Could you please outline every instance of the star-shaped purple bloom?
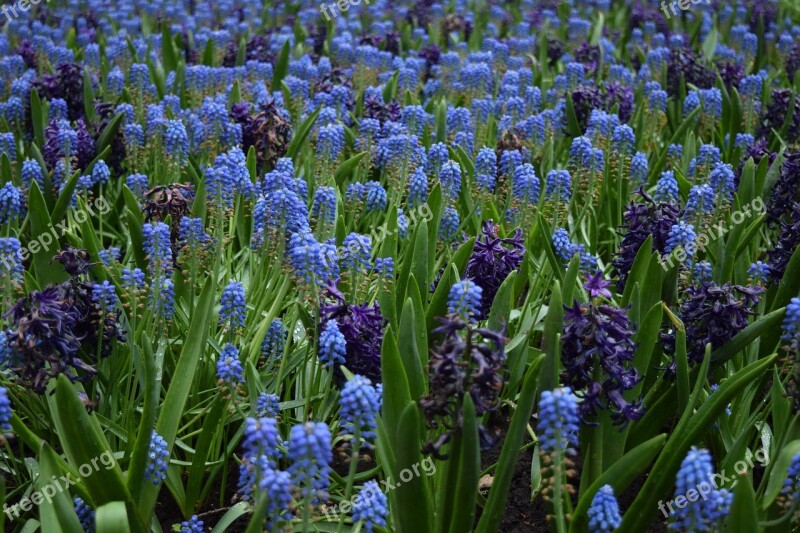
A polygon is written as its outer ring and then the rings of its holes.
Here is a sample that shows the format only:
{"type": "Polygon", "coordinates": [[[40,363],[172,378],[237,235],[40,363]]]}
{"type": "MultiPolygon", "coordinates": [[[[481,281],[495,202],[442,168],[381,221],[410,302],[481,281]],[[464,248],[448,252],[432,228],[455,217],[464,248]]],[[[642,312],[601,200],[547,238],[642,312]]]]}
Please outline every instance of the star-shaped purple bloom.
{"type": "Polygon", "coordinates": [[[602,279],[602,272],[598,271],[594,275],[590,275],[584,287],[589,293],[591,298],[595,298],[599,296],[603,296],[610,299],[612,295],[610,291],[605,288],[612,283],[602,279]]]}

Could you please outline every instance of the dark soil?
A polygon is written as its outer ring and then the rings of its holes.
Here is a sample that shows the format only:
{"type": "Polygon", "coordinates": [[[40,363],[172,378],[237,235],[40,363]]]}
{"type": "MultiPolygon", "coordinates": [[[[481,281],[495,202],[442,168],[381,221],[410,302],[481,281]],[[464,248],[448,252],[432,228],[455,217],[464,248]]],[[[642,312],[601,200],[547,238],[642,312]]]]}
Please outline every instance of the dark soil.
{"type": "MultiPolygon", "coordinates": [[[[524,532],[537,533],[549,533],[551,529],[546,518],[548,510],[542,498],[538,497],[531,502],[531,482],[530,478],[533,448],[528,448],[519,455],[506,502],[505,512],[499,528],[504,533],[520,533],[524,532]]],[[[486,469],[498,461],[502,445],[502,439],[491,449],[482,454],[482,469],[486,469]]],[[[481,508],[477,510],[476,522],[480,517],[481,508]]]]}
{"type": "MultiPolygon", "coordinates": [[[[234,499],[237,487],[239,468],[235,460],[231,459],[228,465],[228,474],[223,502],[225,505],[219,506],[221,494],[221,475],[218,479],[210,493],[202,510],[198,513],[198,517],[203,520],[206,531],[210,531],[230,507],[239,501],[234,499]]],[[[156,516],[164,531],[168,531],[173,524],[178,524],[184,520],[181,510],[166,487],[162,487],[155,509],[156,516]]],[[[226,531],[233,533],[245,531],[250,515],[245,515],[234,522],[226,531]]]]}

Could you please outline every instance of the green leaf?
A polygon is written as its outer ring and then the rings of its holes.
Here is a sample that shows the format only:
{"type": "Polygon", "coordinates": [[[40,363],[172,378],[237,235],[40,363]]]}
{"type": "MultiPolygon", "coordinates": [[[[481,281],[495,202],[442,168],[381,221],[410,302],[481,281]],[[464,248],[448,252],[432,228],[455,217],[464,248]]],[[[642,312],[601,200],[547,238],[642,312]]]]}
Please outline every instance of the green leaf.
{"type": "Polygon", "coordinates": [[[689,403],[689,372],[687,348],[687,337],[685,328],[683,324],[677,317],[673,317],[680,323],[675,327],[676,333],[676,342],[675,346],[676,354],[676,364],[677,368],[676,373],[676,380],[678,396],[678,408],[679,412],[683,412],[687,407],[689,403]]]}
{"type": "Polygon", "coordinates": [[[666,434],[660,434],[634,448],[604,472],[595,482],[590,485],[578,502],[573,513],[573,519],[570,525],[570,532],[582,531],[587,527],[588,523],[587,511],[595,494],[599,488],[607,484],[611,485],[617,497],[623,493],[637,477],[643,474],[663,447],[667,439],[666,434]]]}
{"type": "Polygon", "coordinates": [[[570,137],[576,137],[580,136],[582,132],[577,117],[571,92],[565,100],[566,105],[567,127],[567,135],[570,137]]]}
{"type": "Polygon", "coordinates": [[[95,512],[95,531],[98,533],[127,533],[131,531],[124,502],[111,502],[97,508],[95,512]]]}
{"type": "MultiPolygon", "coordinates": [[[[407,291],[413,303],[414,313],[413,315],[415,324],[413,328],[419,359],[419,365],[423,373],[427,372],[428,364],[428,338],[426,324],[426,319],[423,305],[421,292],[416,281],[412,275],[409,281],[409,285],[407,291]]],[[[422,394],[427,393],[428,388],[427,379],[422,379],[422,394]]]]}
{"type": "MultiPolygon", "coordinates": [[[[712,353],[712,361],[716,364],[721,364],[729,360],[755,340],[760,339],[762,343],[767,342],[764,337],[766,332],[780,327],[785,311],[784,307],[771,312],[761,317],[734,336],[732,339],[712,353]]],[[[779,332],[775,338],[781,337],[779,332]]]]}
{"type": "MultiPolygon", "coordinates": [[[[637,347],[634,356],[633,364],[640,376],[646,376],[650,369],[654,367],[652,359],[653,354],[660,336],[660,331],[664,306],[659,302],[652,306],[641,323],[636,334],[635,342],[637,347]]],[[[633,389],[633,395],[637,396],[640,392],[644,381],[640,381],[633,389]]]]}
{"type": "Polygon", "coordinates": [[[788,471],[794,456],[800,453],[800,440],[796,440],[789,443],[783,447],[772,465],[770,469],[769,478],[762,502],[762,509],[767,510],[771,506],[783,489],[783,485],[788,476],[788,471]]]}
{"type": "Polygon", "coordinates": [[[785,269],[785,274],[781,279],[777,294],[771,305],[772,310],[788,305],[792,298],[800,295],[800,276],[792,275],[800,270],[800,247],[798,247],[792,255],[785,269]]]}
{"type": "Polygon", "coordinates": [[[544,323],[543,346],[545,357],[543,372],[539,386],[539,393],[546,390],[551,390],[557,387],[559,382],[558,378],[560,370],[560,336],[563,330],[563,318],[564,314],[559,281],[553,283],[547,314],[544,323]]]}
{"type": "Polygon", "coordinates": [[[630,302],[633,289],[635,282],[641,280],[648,269],[653,255],[653,237],[651,234],[639,248],[637,252],[626,282],[621,301],[620,303],[621,307],[627,307],[630,302]]]}
{"type": "Polygon", "coordinates": [[[203,56],[203,65],[210,67],[215,67],[214,62],[215,64],[214,57],[215,56],[214,49],[213,40],[209,39],[204,49],[203,56]]]}
{"type": "Polygon", "coordinates": [[[658,499],[665,495],[672,484],[681,462],[690,446],[697,442],[703,433],[707,431],[734,398],[747,386],[762,375],[775,361],[778,355],[773,355],[748,365],[728,379],[723,381],[718,389],[695,412],[690,414],[699,396],[699,392],[705,379],[703,369],[707,369],[710,358],[705,358],[701,370],[702,379],[699,378],[687,409],[665,445],[652,470],[658,476],[649,476],[626,513],[620,528],[620,532],[637,532],[646,530],[658,508],[658,499]]]}
{"type": "Polygon", "coordinates": [[[401,414],[407,405],[412,402],[408,381],[401,357],[397,346],[396,337],[390,325],[385,329],[381,355],[381,368],[384,387],[382,409],[382,417],[386,426],[389,440],[393,447],[395,453],[400,453],[396,448],[401,437],[397,433],[401,414]]]}
{"type": "Polygon", "coordinates": [[[433,505],[428,482],[422,474],[413,475],[410,481],[399,480],[400,473],[413,467],[418,468],[425,460],[432,461],[430,458],[423,460],[420,445],[420,431],[421,423],[418,406],[414,402],[409,402],[402,411],[397,428],[397,436],[396,461],[394,465],[391,483],[397,487],[395,491],[397,510],[396,515],[399,519],[398,530],[423,533],[430,532],[433,513],[433,505]]]}
{"type": "Polygon", "coordinates": [[[499,331],[507,326],[513,304],[512,300],[513,296],[514,282],[517,272],[513,270],[506,278],[498,290],[493,301],[489,314],[487,326],[492,330],[499,331]]]}
{"type": "Polygon", "coordinates": [[[207,474],[206,462],[215,439],[226,423],[225,410],[227,402],[220,399],[215,400],[206,418],[207,422],[203,426],[202,431],[195,447],[195,452],[188,473],[188,479],[183,511],[185,515],[191,514],[194,504],[198,501],[204,478],[207,474]]]}
{"type": "Polygon", "coordinates": [[[127,486],[134,499],[138,500],[141,494],[145,471],[148,460],[152,428],[153,428],[160,395],[160,384],[157,379],[157,369],[155,356],[149,339],[145,334],[142,338],[142,350],[139,356],[141,366],[144,370],[144,398],[141,417],[139,421],[138,430],[131,455],[128,473],[127,486]]]}
{"type": "Polygon", "coordinates": [[[228,528],[241,517],[251,512],[251,506],[246,502],[239,502],[228,509],[222,517],[213,528],[212,533],[223,533],[230,530],[228,528]]]}
{"type": "Polygon", "coordinates": [[[273,71],[273,76],[272,85],[273,91],[280,87],[282,81],[288,72],[290,45],[288,38],[284,43],[284,44],[279,55],[278,60],[273,71]]]}
{"type": "Polygon", "coordinates": [[[361,152],[351,157],[339,166],[334,175],[334,181],[336,185],[341,187],[348,177],[350,177],[362,159],[366,156],[368,152],[361,152]]]}
{"type": "MultiPolygon", "coordinates": [[[[418,400],[425,392],[425,378],[420,360],[417,343],[412,340],[416,336],[415,331],[417,323],[415,316],[414,305],[411,297],[407,297],[403,306],[400,322],[399,331],[399,338],[405,341],[400,343],[399,352],[401,360],[406,371],[412,400],[418,400]]],[[[416,283],[414,283],[413,290],[418,291],[416,283]]]]}
{"type": "Polygon", "coordinates": [[[45,142],[44,131],[47,123],[46,116],[42,108],[41,99],[37,91],[34,87],[31,91],[30,97],[32,125],[36,142],[39,146],[44,146],[45,142]]]}
{"type": "Polygon", "coordinates": [[[59,196],[53,209],[51,221],[58,224],[65,216],[73,197],[73,193],[76,187],[80,175],[80,171],[76,171],[66,182],[59,196]]]}
{"type": "MultiPolygon", "coordinates": [[[[54,414],[59,420],[60,442],[72,468],[79,471],[86,465],[91,465],[91,474],[80,477],[90,494],[95,505],[100,506],[114,501],[127,502],[127,512],[137,515],[136,508],[124,483],[121,471],[94,415],[88,414],[74,387],[65,375],[60,374],[56,385],[55,406],[56,410],[54,414]]],[[[137,531],[144,530],[141,524],[134,524],[137,531]]]]}
{"type": "Polygon", "coordinates": [[[522,388],[503,443],[491,488],[479,522],[475,529],[476,533],[486,533],[498,531],[504,513],[506,501],[516,465],[517,460],[535,403],[537,382],[542,362],[541,356],[532,362],[526,374],[522,388]]]}
{"type": "Polygon", "coordinates": [[[41,192],[36,182],[32,181],[29,193],[29,209],[28,214],[31,225],[31,238],[27,244],[26,250],[30,252],[32,264],[35,270],[37,280],[41,286],[62,281],[68,278],[63,270],[50,264],[50,261],[59,247],[52,234],[53,228],[48,210],[41,192]],[[50,242],[48,246],[46,240],[50,242]]]}
{"type": "Polygon", "coordinates": [[[245,35],[242,35],[239,41],[238,49],[236,59],[236,67],[243,66],[246,64],[247,56],[247,51],[246,47],[247,41],[245,35]]]}
{"type": "Polygon", "coordinates": [[[727,521],[726,532],[735,533],[751,533],[759,531],[756,505],[754,489],[750,480],[746,474],[737,480],[734,489],[734,495],[727,521]]]}
{"type": "MultiPolygon", "coordinates": [[[[155,430],[168,443],[168,450],[172,450],[177,432],[192,385],[200,358],[207,344],[208,331],[212,316],[215,292],[215,281],[213,276],[207,279],[200,295],[192,317],[190,326],[166,395],[162,403],[162,407],[155,430]]],[[[158,492],[158,487],[147,485],[143,488],[141,500],[142,515],[149,516],[153,509],[158,492]]]]}
{"type": "Polygon", "coordinates": [[[88,70],[84,69],[83,74],[83,97],[85,114],[91,124],[96,121],[96,112],[94,106],[94,93],[90,76],[88,70]]]}
{"type": "Polygon", "coordinates": [[[133,253],[136,266],[145,271],[147,262],[143,246],[143,240],[142,217],[141,210],[134,211],[129,208],[126,208],[125,216],[129,233],[133,247],[133,253]]]}
{"type": "Polygon", "coordinates": [[[422,219],[415,232],[414,246],[411,264],[411,274],[414,275],[418,283],[422,286],[427,286],[428,282],[428,269],[429,259],[428,257],[429,251],[428,230],[427,221],[422,219]]]}
{"type": "Polygon", "coordinates": [[[312,128],[317,117],[323,107],[319,107],[307,117],[297,130],[288,148],[287,147],[286,157],[293,159],[297,154],[303,145],[312,128]]]}
{"type": "Polygon", "coordinates": [[[474,523],[476,502],[478,493],[478,484],[480,476],[480,449],[478,429],[478,422],[472,397],[468,393],[464,398],[462,413],[463,419],[462,427],[453,440],[453,449],[459,448],[458,456],[459,458],[457,480],[454,487],[448,487],[448,491],[453,495],[453,516],[442,518],[449,524],[449,533],[460,533],[471,530],[474,523]]]}
{"type": "Polygon", "coordinates": [[[437,317],[443,317],[446,315],[448,298],[450,289],[458,278],[458,272],[453,264],[446,268],[436,288],[432,297],[426,313],[426,322],[428,337],[430,340],[432,330],[436,328],[439,324],[436,320],[437,317]]]}
{"type": "Polygon", "coordinates": [[[103,130],[98,138],[96,146],[96,153],[102,153],[107,148],[111,146],[111,144],[116,136],[123,120],[123,115],[121,112],[111,120],[103,130]]]}
{"type": "Polygon", "coordinates": [[[76,513],[73,502],[68,493],[63,490],[57,490],[52,480],[64,474],[59,464],[57,455],[47,443],[43,442],[38,455],[39,460],[40,474],[35,483],[37,489],[45,498],[40,507],[40,512],[39,516],[42,523],[52,524],[53,531],[81,531],[80,522],[76,513]]]}
{"type": "Polygon", "coordinates": [[[175,48],[175,44],[172,38],[169,25],[167,24],[162,24],[162,34],[161,38],[162,46],[162,61],[167,72],[173,71],[177,68],[178,62],[178,55],[175,48]]]}

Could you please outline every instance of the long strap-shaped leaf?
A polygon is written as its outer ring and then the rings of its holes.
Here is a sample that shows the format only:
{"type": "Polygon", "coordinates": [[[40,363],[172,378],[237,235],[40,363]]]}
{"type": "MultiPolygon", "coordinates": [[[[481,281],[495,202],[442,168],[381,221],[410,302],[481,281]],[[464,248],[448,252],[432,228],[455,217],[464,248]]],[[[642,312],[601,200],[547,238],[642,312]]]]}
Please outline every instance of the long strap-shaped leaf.
{"type": "Polygon", "coordinates": [[[621,459],[604,472],[596,481],[585,490],[585,494],[581,497],[572,515],[572,520],[570,524],[570,532],[584,530],[588,521],[587,511],[595,494],[599,488],[607,484],[611,485],[617,495],[625,491],[628,487],[639,475],[643,473],[663,447],[667,437],[666,434],[661,434],[641,444],[629,452],[621,459]]]}
{"type": "MultiPolygon", "coordinates": [[[[673,482],[681,461],[691,445],[710,427],[732,399],[738,395],[744,388],[758,378],[775,362],[777,355],[773,355],[747,366],[722,383],[718,390],[693,414],[693,408],[699,396],[699,389],[705,380],[705,375],[702,369],[688,407],[657,460],[653,468],[653,472],[658,472],[658,476],[649,476],[633,503],[624,516],[619,532],[639,533],[646,530],[658,508],[658,500],[663,498],[673,482]]],[[[707,356],[702,367],[707,368],[709,360],[707,356]]]]}
{"type": "Polygon", "coordinates": [[[488,496],[487,501],[476,529],[477,533],[487,533],[497,531],[502,518],[508,493],[511,483],[516,462],[531,415],[535,402],[537,381],[543,358],[539,356],[531,365],[527,371],[522,390],[518,399],[500,455],[494,479],[488,496]]]}
{"type": "MultiPolygon", "coordinates": [[[[215,280],[209,276],[199,298],[189,330],[167,393],[163,402],[163,407],[157,423],[156,431],[168,444],[168,450],[172,449],[184,407],[186,403],[197,366],[206,345],[215,289],[215,280]]],[[[144,517],[149,517],[153,510],[160,486],[146,484],[142,491],[142,496],[140,502],[141,512],[144,517]]]]}
{"type": "Polygon", "coordinates": [[[97,423],[93,421],[94,415],[88,414],[74,387],[63,373],[59,376],[56,388],[56,415],[61,421],[60,428],[61,444],[70,463],[80,472],[87,464],[93,469],[88,476],[82,476],[82,481],[86,486],[95,504],[99,506],[112,502],[124,502],[132,521],[133,531],[144,531],[146,527],[140,522],[139,513],[124,482],[119,465],[114,461],[112,467],[106,467],[107,457],[114,458],[110,448],[97,423]]]}

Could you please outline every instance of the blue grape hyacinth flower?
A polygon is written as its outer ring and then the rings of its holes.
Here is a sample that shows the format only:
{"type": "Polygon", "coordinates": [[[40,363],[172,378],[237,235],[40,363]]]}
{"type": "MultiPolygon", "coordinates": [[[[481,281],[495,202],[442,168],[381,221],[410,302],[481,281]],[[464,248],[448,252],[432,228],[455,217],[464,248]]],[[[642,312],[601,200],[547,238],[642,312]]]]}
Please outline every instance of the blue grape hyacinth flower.
{"type": "Polygon", "coordinates": [[[148,461],[145,470],[145,479],[151,480],[153,485],[157,485],[166,479],[166,475],[169,459],[168,445],[164,438],[158,434],[154,430],[152,431],[148,457],[148,461]]]}
{"type": "Polygon", "coordinates": [[[372,533],[375,526],[384,527],[387,525],[386,519],[389,513],[388,502],[386,496],[380,489],[376,481],[370,480],[364,484],[363,488],[359,491],[357,499],[353,506],[352,513],[353,522],[363,521],[365,533],[372,533]]]}
{"type": "Polygon", "coordinates": [[[593,498],[587,514],[589,519],[588,527],[591,533],[608,533],[614,531],[621,523],[622,519],[619,510],[618,503],[614,495],[613,488],[609,485],[603,485],[595,494],[593,498]]]}

